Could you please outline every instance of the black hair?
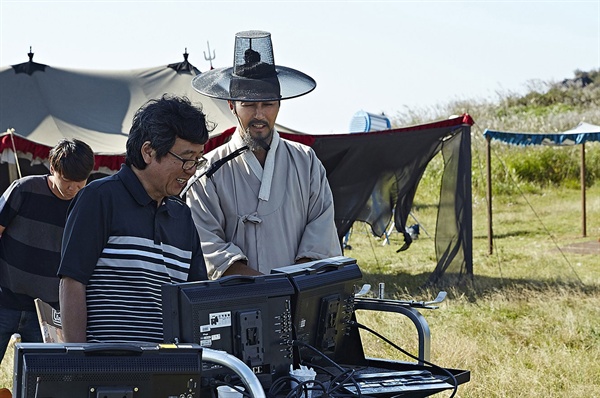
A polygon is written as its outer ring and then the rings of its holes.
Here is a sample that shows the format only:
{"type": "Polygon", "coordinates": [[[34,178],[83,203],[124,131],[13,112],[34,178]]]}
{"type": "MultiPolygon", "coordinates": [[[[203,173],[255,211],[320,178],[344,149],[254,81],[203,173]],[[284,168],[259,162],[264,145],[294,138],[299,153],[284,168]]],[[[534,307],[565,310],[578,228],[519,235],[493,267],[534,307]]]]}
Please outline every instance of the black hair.
{"type": "Polygon", "coordinates": [[[201,106],[194,106],[187,97],[181,97],[165,94],[159,99],[151,99],[139,109],[134,116],[126,145],[126,164],[141,170],[145,169],[146,165],[141,152],[142,145],[148,141],[155,151],[158,160],[165,156],[175,143],[177,137],[196,144],[203,144],[208,141],[209,133],[213,128],[206,119],[201,106]]]}
{"type": "Polygon", "coordinates": [[[50,150],[49,157],[49,162],[53,169],[65,178],[72,181],[82,181],[87,180],[93,169],[94,165],[94,153],[90,146],[84,142],[77,139],[61,139],[57,145],[50,150]]]}

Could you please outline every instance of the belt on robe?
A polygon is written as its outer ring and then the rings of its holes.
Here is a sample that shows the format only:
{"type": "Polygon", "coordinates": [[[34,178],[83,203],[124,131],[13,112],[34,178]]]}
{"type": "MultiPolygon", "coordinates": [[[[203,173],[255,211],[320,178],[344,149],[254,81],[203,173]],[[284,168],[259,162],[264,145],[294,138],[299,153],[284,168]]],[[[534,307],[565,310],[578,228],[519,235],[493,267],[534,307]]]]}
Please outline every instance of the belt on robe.
{"type": "Polygon", "coordinates": [[[239,222],[243,223],[250,222],[256,224],[261,223],[262,221],[262,219],[258,216],[257,212],[256,212],[246,215],[239,216],[239,222]]]}
{"type": "Polygon", "coordinates": [[[258,216],[257,212],[253,212],[253,213],[245,215],[238,216],[237,228],[234,234],[237,238],[237,245],[242,248],[246,248],[245,237],[245,224],[247,223],[258,224],[262,222],[262,219],[258,216]]]}

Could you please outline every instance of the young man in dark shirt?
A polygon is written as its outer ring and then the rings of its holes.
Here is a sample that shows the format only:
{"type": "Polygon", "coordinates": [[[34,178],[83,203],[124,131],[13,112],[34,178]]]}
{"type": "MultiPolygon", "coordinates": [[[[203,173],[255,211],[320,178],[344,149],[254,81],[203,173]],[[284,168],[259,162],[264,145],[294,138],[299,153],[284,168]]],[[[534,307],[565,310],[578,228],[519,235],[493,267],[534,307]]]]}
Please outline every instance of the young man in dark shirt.
{"type": "Polygon", "coordinates": [[[34,299],[39,298],[58,309],[58,290],[59,280],[56,275],[60,261],[61,244],[68,206],[73,198],[85,184],[94,166],[94,155],[92,149],[83,141],[63,139],[49,153],[50,175],[27,176],[13,182],[0,199],[0,360],[3,356],[12,334],[19,333],[23,342],[41,342],[42,338],[35,308],[34,299]]]}

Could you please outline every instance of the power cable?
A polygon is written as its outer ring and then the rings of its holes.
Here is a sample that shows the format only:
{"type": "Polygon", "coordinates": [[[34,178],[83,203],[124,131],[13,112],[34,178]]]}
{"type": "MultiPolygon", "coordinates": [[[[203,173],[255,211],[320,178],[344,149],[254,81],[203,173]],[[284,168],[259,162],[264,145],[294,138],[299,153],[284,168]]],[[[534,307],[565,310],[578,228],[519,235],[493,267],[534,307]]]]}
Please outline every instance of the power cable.
{"type": "Polygon", "coordinates": [[[452,380],[453,391],[449,398],[453,398],[457,392],[458,386],[458,382],[453,374],[448,370],[435,364],[425,360],[419,358],[403,349],[387,338],[374,330],[366,326],[355,321],[349,321],[348,324],[355,327],[363,329],[373,334],[392,346],[404,354],[418,361],[426,364],[432,367],[440,370],[449,375],[452,380]]]}

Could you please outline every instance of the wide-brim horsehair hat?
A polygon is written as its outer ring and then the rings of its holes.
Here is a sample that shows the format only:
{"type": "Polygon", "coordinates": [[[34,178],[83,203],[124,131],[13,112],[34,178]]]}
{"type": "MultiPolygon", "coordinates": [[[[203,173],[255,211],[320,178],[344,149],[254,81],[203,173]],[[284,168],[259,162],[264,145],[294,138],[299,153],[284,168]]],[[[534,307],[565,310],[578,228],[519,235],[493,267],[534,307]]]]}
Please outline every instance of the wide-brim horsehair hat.
{"type": "Polygon", "coordinates": [[[206,96],[225,100],[240,101],[277,101],[301,96],[310,92],[316,87],[316,82],[310,76],[291,68],[275,65],[270,32],[251,30],[237,33],[235,38],[234,61],[234,67],[214,69],[197,75],[192,81],[193,89],[206,96]]]}

